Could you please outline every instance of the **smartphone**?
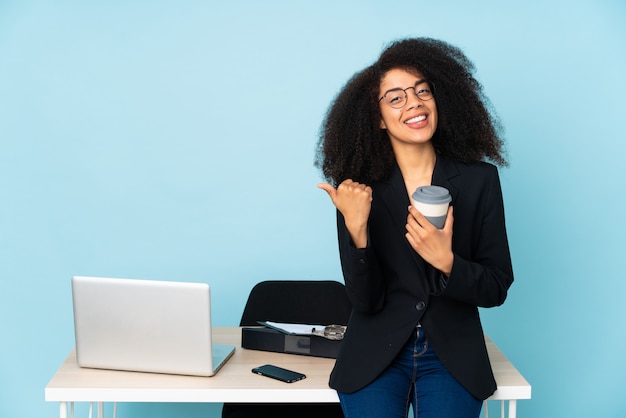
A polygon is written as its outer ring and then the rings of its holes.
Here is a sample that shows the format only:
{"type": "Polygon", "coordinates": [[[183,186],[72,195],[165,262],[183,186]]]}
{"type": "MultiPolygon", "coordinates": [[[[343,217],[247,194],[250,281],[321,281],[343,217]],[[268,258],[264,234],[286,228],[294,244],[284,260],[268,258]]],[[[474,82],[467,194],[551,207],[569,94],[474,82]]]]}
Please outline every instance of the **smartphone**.
{"type": "Polygon", "coordinates": [[[268,364],[262,366],[256,367],[252,369],[252,372],[260,375],[276,379],[285,382],[290,383],[307,378],[304,374],[286,369],[276,366],[268,364]]]}

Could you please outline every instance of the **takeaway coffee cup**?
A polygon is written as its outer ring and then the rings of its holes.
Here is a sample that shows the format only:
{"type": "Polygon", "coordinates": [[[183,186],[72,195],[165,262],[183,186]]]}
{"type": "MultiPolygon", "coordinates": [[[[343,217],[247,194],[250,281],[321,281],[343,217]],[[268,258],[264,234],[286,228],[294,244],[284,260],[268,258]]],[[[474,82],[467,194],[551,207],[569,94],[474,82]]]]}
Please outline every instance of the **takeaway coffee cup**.
{"type": "Polygon", "coordinates": [[[434,225],[439,229],[443,228],[446,218],[449,204],[452,200],[448,190],[446,188],[438,186],[422,186],[417,188],[413,194],[412,194],[413,206],[429,220],[434,225]]]}

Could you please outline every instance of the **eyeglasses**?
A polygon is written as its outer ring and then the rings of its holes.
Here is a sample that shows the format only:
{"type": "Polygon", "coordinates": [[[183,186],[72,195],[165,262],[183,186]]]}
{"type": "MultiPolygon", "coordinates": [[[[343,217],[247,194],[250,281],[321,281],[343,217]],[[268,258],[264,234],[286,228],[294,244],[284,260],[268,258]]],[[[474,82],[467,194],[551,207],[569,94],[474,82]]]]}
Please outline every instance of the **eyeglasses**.
{"type": "Polygon", "coordinates": [[[379,99],[379,103],[384,99],[387,104],[392,108],[399,109],[405,106],[408,99],[407,90],[412,89],[414,90],[416,96],[423,101],[431,100],[433,98],[433,94],[428,82],[425,80],[420,80],[416,82],[415,86],[409,87],[405,89],[399,88],[395,88],[388,91],[379,99]]]}

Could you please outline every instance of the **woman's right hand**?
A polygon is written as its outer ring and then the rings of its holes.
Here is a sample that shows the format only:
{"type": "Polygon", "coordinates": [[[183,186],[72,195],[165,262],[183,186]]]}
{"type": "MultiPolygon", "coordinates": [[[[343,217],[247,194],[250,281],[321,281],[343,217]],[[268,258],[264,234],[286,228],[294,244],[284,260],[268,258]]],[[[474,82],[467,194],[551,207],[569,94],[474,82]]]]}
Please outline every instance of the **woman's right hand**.
{"type": "Polygon", "coordinates": [[[370,186],[347,179],[342,182],[336,189],[331,185],[327,183],[319,183],[317,187],[327,192],[336,208],[340,211],[344,218],[346,226],[353,242],[357,248],[365,248],[367,244],[367,223],[371,209],[372,195],[372,190],[370,186]]]}

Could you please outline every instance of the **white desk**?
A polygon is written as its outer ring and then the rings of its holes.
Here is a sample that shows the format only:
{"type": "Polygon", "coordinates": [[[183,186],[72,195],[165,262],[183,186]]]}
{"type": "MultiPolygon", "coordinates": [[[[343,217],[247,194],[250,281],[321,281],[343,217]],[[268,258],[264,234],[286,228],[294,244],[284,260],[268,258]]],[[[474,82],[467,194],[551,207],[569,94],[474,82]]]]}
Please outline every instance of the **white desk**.
{"type": "MultiPolygon", "coordinates": [[[[328,386],[328,378],[334,363],[333,359],[241,349],[241,328],[215,328],[213,338],[215,343],[233,344],[237,347],[234,355],[214,377],[197,377],[79,368],[76,362],[75,354],[73,350],[45,388],[45,401],[60,402],[60,418],[68,418],[68,411],[73,411],[73,402],[96,402],[100,408],[98,416],[102,416],[102,402],[212,402],[216,403],[231,402],[274,402],[289,403],[312,402],[339,402],[336,392],[328,386]],[[305,373],[307,378],[296,383],[288,384],[251,373],[252,367],[268,363],[305,373]]],[[[509,418],[516,418],[516,399],[531,399],[531,386],[487,337],[487,346],[498,386],[497,390],[488,400],[501,400],[501,414],[504,418],[505,400],[509,405],[509,418]]]]}

